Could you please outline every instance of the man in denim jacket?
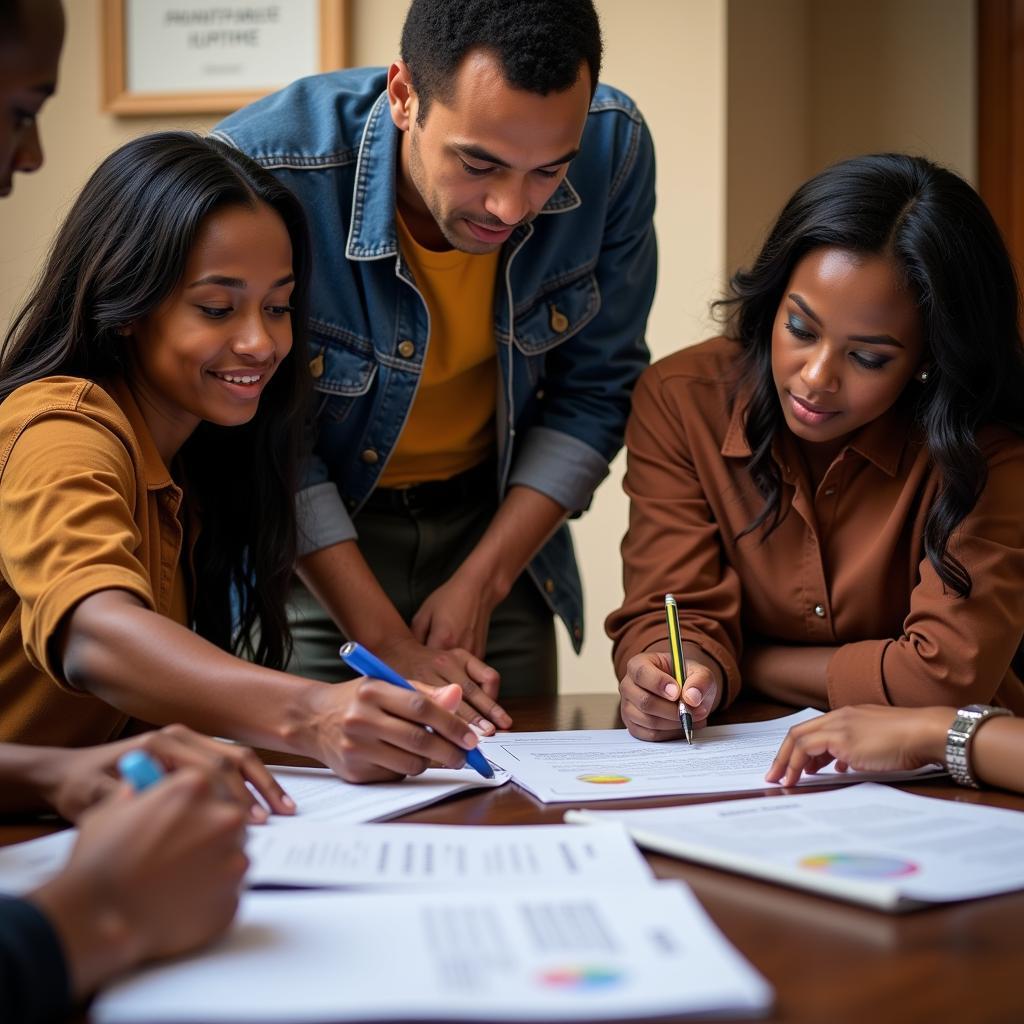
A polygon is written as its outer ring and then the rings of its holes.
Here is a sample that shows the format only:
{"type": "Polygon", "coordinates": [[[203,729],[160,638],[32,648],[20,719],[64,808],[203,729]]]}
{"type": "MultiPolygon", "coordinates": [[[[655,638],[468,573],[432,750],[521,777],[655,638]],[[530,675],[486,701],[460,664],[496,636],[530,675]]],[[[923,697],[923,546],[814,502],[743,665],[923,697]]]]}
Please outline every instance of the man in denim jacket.
{"type": "Polygon", "coordinates": [[[314,245],[310,331],[318,433],[298,501],[302,555],[291,609],[296,651],[291,670],[319,678],[340,678],[336,649],[343,633],[364,643],[405,675],[430,683],[459,682],[466,695],[464,714],[484,728],[511,722],[494,700],[502,676],[502,693],[554,692],[557,679],[552,611],[566,623],[578,651],[582,638],[582,592],[566,518],[585,510],[621,444],[632,388],[648,359],[644,330],[655,287],[654,160],[651,135],[630,98],[597,82],[602,47],[592,0],[413,0],[403,31],[401,58],[388,69],[354,69],[309,77],[225,119],[215,133],[273,171],[305,203],[314,245]]]}

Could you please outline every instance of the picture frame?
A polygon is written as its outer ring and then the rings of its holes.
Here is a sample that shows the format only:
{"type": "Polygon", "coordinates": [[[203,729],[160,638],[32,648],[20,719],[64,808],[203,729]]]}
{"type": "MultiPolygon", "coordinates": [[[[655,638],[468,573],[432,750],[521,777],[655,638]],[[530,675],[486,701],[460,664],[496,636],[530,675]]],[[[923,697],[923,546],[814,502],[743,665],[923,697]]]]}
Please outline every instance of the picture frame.
{"type": "Polygon", "coordinates": [[[121,116],[180,114],[224,114],[235,110],[303,76],[346,66],[349,47],[349,0],[102,0],[103,110],[121,116]]]}

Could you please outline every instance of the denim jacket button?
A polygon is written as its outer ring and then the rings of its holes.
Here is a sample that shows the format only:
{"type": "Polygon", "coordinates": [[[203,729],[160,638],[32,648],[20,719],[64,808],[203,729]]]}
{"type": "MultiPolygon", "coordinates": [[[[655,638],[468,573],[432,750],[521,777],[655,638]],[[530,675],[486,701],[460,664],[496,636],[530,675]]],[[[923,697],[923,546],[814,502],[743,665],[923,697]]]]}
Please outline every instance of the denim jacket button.
{"type": "Polygon", "coordinates": [[[413,357],[415,354],[415,344],[410,340],[402,340],[398,346],[398,352],[400,356],[407,359],[413,357]]]}
{"type": "Polygon", "coordinates": [[[379,459],[379,455],[377,451],[371,448],[366,448],[361,454],[361,458],[363,462],[369,465],[374,465],[378,463],[379,459]]]}
{"type": "Polygon", "coordinates": [[[550,317],[549,321],[551,329],[558,333],[564,332],[569,326],[569,318],[553,304],[550,307],[550,317]]]}
{"type": "Polygon", "coordinates": [[[547,578],[544,583],[544,587],[545,591],[549,594],[553,593],[555,589],[555,584],[552,578],[547,578]]]}

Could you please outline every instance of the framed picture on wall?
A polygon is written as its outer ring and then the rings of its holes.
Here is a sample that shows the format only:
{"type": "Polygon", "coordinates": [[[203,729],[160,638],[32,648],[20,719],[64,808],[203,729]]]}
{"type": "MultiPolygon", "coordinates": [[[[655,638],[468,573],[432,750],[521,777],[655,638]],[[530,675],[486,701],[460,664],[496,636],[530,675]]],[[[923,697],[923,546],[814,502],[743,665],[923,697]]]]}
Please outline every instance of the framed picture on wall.
{"type": "Polygon", "coordinates": [[[303,76],[345,66],[348,53],[348,0],[102,0],[102,26],[104,58],[103,109],[121,115],[228,113],[303,76]]]}

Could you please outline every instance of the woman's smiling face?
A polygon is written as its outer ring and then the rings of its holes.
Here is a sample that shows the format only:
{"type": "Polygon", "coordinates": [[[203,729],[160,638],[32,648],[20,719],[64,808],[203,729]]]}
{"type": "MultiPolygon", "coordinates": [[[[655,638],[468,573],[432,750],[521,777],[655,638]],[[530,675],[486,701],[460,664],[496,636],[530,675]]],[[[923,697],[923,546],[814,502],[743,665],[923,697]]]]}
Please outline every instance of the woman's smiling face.
{"type": "Polygon", "coordinates": [[[223,426],[242,425],[255,415],[261,393],[293,344],[290,299],[294,284],[291,239],[279,214],[261,202],[254,207],[230,206],[215,211],[204,219],[191,250],[181,282],[155,311],[128,327],[127,343],[132,352],[131,385],[164,461],[168,461],[203,419],[223,426]]]}
{"type": "Polygon", "coordinates": [[[787,426],[801,441],[838,447],[855,431],[887,412],[924,362],[924,339],[920,312],[899,268],[890,256],[858,254],[832,246],[812,250],[796,265],[776,313],[772,333],[772,373],[787,426]]]}

